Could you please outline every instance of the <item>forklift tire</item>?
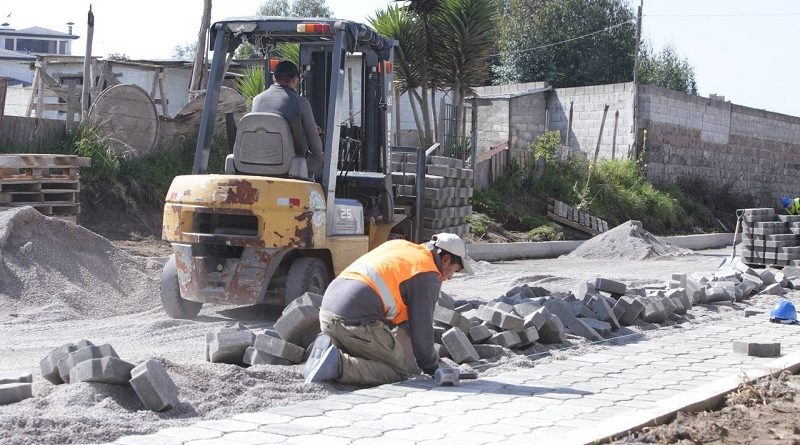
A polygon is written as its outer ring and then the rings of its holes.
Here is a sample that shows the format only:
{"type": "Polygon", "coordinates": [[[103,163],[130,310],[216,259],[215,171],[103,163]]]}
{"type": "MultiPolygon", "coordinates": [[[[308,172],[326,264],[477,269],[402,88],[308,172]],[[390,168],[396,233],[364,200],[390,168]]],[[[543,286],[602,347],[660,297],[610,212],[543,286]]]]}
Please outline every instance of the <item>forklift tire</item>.
{"type": "Polygon", "coordinates": [[[191,319],[196,317],[202,308],[202,303],[192,301],[184,299],[180,296],[180,291],[176,265],[175,256],[171,255],[162,270],[160,286],[160,290],[162,305],[165,311],[171,318],[182,319],[191,319]]]}
{"type": "Polygon", "coordinates": [[[288,272],[285,290],[285,304],[287,305],[296,299],[300,297],[306,292],[310,292],[322,295],[330,282],[329,273],[328,269],[324,262],[319,259],[312,257],[301,257],[294,260],[290,266],[288,272]]]}

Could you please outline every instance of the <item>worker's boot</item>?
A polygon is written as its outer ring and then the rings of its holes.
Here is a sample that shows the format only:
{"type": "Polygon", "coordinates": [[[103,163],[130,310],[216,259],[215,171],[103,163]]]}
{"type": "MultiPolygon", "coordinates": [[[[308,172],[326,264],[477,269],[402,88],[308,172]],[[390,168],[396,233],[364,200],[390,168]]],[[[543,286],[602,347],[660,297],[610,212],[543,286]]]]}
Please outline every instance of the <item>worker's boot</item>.
{"type": "Polygon", "coordinates": [[[341,354],[338,348],[332,344],[331,339],[327,334],[320,334],[316,340],[304,370],[305,383],[326,381],[338,379],[341,374],[340,368],[341,364],[341,354]]]}

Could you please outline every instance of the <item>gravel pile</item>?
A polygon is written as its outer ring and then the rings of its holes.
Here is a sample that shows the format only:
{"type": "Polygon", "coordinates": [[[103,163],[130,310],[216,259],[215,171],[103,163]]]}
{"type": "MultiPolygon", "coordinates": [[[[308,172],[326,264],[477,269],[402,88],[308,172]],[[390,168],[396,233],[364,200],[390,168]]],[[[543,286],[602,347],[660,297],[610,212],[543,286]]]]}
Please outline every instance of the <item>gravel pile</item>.
{"type": "Polygon", "coordinates": [[[567,256],[569,258],[648,260],[686,256],[694,254],[691,250],[685,249],[659,239],[643,228],[640,221],[628,221],[585,242],[567,256]]]}

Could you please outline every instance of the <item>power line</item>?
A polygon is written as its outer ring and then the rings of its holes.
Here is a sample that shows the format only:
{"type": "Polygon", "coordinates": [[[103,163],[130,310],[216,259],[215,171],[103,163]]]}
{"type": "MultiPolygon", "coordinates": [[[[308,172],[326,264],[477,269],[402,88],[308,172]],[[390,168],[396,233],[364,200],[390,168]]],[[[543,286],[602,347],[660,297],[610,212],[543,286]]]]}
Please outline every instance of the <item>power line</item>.
{"type": "Polygon", "coordinates": [[[644,17],[761,17],[784,16],[796,16],[800,15],[800,12],[789,12],[785,13],[745,13],[737,14],[739,13],[731,14],[644,14],[644,17]]]}
{"type": "Polygon", "coordinates": [[[635,22],[635,18],[631,19],[587,34],[586,34],[572,38],[535,47],[527,48],[513,51],[491,54],[490,57],[494,56],[515,54],[524,52],[533,51],[550,47],[566,43],[593,36],[600,33],[610,31],[627,24],[632,24],[635,22]]]}

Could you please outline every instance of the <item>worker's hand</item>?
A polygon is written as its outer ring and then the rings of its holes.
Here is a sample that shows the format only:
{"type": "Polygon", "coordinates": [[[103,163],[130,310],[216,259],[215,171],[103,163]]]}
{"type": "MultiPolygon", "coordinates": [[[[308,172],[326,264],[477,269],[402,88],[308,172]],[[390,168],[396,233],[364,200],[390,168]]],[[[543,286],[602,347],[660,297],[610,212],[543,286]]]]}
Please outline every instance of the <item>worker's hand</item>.
{"type": "Polygon", "coordinates": [[[320,135],[322,134],[322,130],[321,127],[317,126],[316,125],[316,130],[319,136],[320,135]]]}

